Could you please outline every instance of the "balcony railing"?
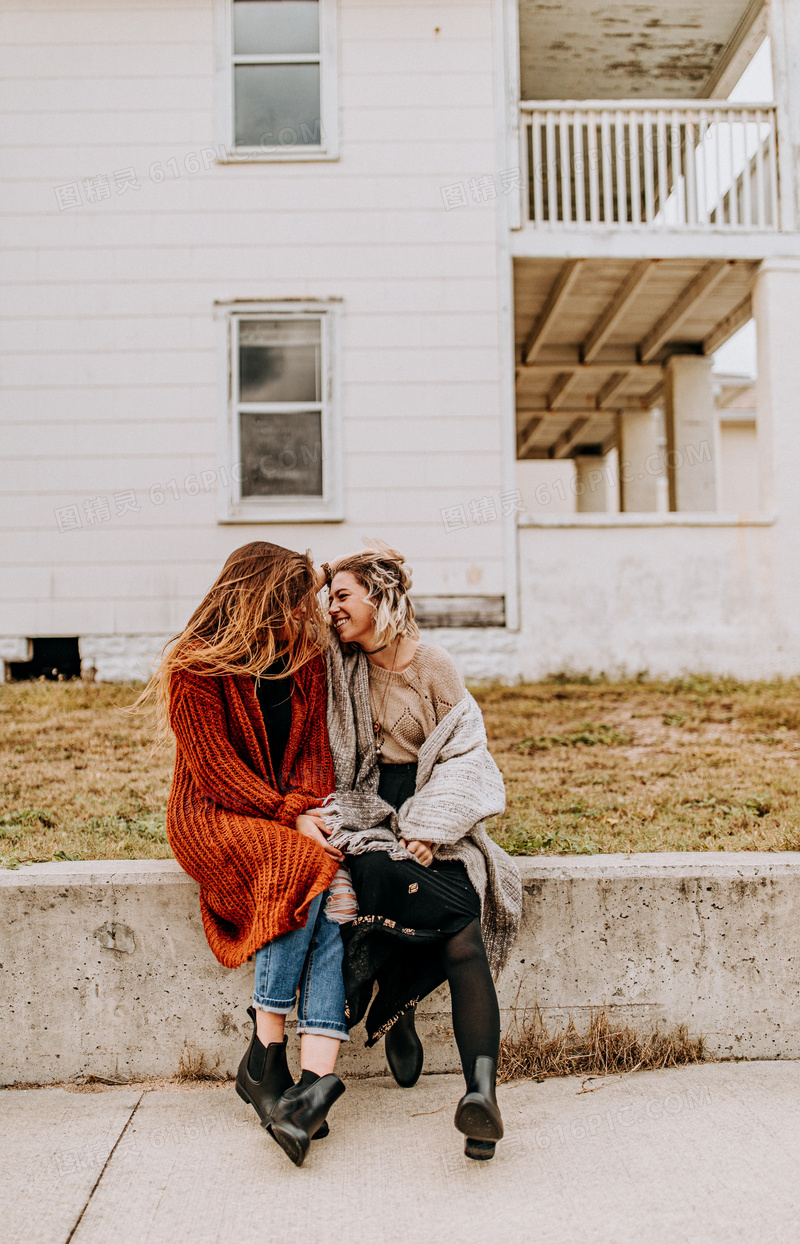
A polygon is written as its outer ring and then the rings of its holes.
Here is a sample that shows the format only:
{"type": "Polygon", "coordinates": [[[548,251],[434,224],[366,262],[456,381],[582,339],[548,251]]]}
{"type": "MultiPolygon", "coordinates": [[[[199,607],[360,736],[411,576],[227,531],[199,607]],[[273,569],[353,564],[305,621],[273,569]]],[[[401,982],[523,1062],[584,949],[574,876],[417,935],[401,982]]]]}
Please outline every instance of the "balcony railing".
{"type": "Polygon", "coordinates": [[[779,230],[776,112],[773,106],[689,101],[605,101],[541,101],[521,103],[521,130],[527,221],[539,228],[677,228],[707,230],[779,230]]]}

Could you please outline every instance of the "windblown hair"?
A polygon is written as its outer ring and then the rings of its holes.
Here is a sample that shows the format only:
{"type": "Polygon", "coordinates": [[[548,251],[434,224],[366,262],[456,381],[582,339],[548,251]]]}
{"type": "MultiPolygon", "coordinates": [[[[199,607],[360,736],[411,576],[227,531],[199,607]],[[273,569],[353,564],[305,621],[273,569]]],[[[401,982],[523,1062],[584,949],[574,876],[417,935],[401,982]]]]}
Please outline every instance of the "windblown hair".
{"type": "Polygon", "coordinates": [[[265,676],[265,669],[277,661],[281,666],[267,677],[290,676],[326,647],[328,634],[325,618],[317,596],[312,557],[262,541],[254,541],[235,550],[228,558],[218,578],[191,617],[185,628],[164,647],[157,672],[133,707],[139,707],[152,698],[156,701],[159,739],[168,735],[169,694],[173,673],[182,670],[209,677],[244,674],[265,676]]]}
{"type": "Polygon", "coordinates": [[[414,606],[408,594],[412,584],[411,571],[401,553],[381,541],[375,540],[372,545],[357,553],[341,557],[329,565],[323,565],[329,590],[333,577],[340,572],[350,572],[367,591],[367,599],[372,603],[374,610],[375,643],[379,647],[385,646],[398,637],[418,638],[420,633],[415,617],[414,606]]]}

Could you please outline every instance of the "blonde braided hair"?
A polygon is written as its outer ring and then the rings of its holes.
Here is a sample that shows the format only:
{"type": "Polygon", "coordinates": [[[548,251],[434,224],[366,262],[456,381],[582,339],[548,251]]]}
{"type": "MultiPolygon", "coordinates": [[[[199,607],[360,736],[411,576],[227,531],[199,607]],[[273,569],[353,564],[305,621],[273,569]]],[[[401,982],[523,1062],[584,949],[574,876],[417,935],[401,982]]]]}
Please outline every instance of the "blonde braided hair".
{"type": "Polygon", "coordinates": [[[329,591],[335,574],[348,571],[367,592],[367,599],[374,608],[375,643],[377,647],[383,647],[391,643],[398,637],[420,638],[420,631],[415,619],[415,611],[409,593],[412,583],[411,570],[402,554],[382,541],[374,540],[363,550],[337,559],[332,563],[322,565],[329,591]]]}

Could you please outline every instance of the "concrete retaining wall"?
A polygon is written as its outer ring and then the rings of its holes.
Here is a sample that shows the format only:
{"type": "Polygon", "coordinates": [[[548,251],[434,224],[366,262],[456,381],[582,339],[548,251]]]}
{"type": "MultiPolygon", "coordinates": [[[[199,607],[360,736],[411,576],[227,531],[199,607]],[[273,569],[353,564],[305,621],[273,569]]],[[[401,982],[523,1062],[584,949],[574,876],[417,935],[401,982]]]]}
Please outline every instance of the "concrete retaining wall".
{"type": "MultiPolygon", "coordinates": [[[[499,990],[505,1023],[536,1000],[553,1025],[572,1014],[579,1025],[589,1007],[604,1004],[642,1029],[684,1023],[693,1035],[704,1034],[712,1051],[722,1057],[800,1058],[800,853],[689,853],[521,859],[525,890],[525,923],[499,990]]],[[[0,1083],[51,1082],[91,1073],[129,1079],[175,1074],[185,1044],[227,1073],[234,1071],[251,1031],[245,1013],[251,991],[251,966],[230,972],[216,963],[203,937],[195,884],[171,861],[99,862],[84,861],[0,871],[1,993],[0,1083]]],[[[428,1070],[457,1069],[446,991],[438,991],[420,1012],[428,1070]]],[[[339,1064],[345,1074],[381,1073],[385,1068],[382,1047],[366,1052],[358,1029],[339,1064]]]]}

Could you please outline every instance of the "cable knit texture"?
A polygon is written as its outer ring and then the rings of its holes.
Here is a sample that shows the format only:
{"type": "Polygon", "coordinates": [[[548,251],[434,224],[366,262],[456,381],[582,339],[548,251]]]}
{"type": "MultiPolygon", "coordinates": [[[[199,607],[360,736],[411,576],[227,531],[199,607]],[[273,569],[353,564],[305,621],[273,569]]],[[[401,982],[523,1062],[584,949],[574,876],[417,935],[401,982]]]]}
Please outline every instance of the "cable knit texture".
{"type": "Polygon", "coordinates": [[[312,898],[329,887],[338,863],[295,828],[296,816],[319,804],[334,790],[334,775],[325,719],[326,691],[324,662],[319,656],[300,669],[294,677],[291,730],[280,775],[273,772],[263,718],[250,676],[213,677],[180,671],[172,677],[169,719],[178,744],[167,812],[167,831],[171,847],[182,868],[200,885],[201,914],[208,942],[217,959],[228,968],[238,967],[267,942],[304,925],[312,898]]]}
{"type": "Polygon", "coordinates": [[[404,670],[394,672],[369,662],[370,697],[373,717],[382,726],[381,759],[389,763],[403,763],[416,761],[419,751],[426,739],[449,712],[467,694],[463,678],[449,653],[435,645],[420,642],[410,663],[404,670]]]}

